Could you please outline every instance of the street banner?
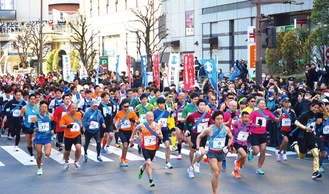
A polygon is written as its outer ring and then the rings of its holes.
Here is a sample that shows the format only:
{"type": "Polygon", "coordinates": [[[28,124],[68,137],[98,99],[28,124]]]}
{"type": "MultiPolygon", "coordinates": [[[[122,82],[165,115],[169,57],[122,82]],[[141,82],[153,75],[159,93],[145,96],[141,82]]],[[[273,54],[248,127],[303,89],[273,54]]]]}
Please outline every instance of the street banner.
{"type": "Polygon", "coordinates": [[[248,69],[249,75],[251,78],[255,78],[256,76],[256,54],[255,33],[254,35],[255,26],[249,26],[247,30],[248,30],[248,37],[247,50],[248,64],[249,62],[248,69]]]}
{"type": "Polygon", "coordinates": [[[203,66],[209,80],[211,84],[211,85],[214,89],[214,90],[217,94],[219,97],[218,92],[218,78],[217,67],[214,59],[202,59],[201,62],[203,66]]]}
{"type": "Polygon", "coordinates": [[[62,66],[63,64],[63,78],[65,81],[70,82],[70,59],[68,55],[63,55],[62,66]]]}
{"type": "Polygon", "coordinates": [[[127,69],[128,73],[127,71],[128,80],[129,88],[131,88],[131,71],[130,73],[131,63],[130,65],[131,61],[130,55],[127,55],[126,58],[127,67],[128,71],[127,69]]]}
{"type": "Polygon", "coordinates": [[[171,85],[171,84],[175,84],[178,89],[179,85],[179,80],[180,62],[180,54],[178,53],[171,53],[169,58],[168,67],[168,72],[167,74],[169,82],[168,84],[171,85]]]}
{"type": "Polygon", "coordinates": [[[188,54],[184,55],[183,75],[184,89],[185,90],[192,90],[193,88],[194,83],[195,79],[194,61],[194,55],[192,54],[188,54]]]}
{"type": "Polygon", "coordinates": [[[120,55],[117,55],[116,58],[116,82],[120,81],[119,80],[119,69],[118,71],[119,65],[119,61],[120,55]]]}
{"type": "Polygon", "coordinates": [[[147,63],[147,59],[146,55],[142,55],[141,58],[141,64],[142,80],[142,84],[146,89],[147,85],[147,78],[146,71],[147,63]]]}
{"type": "Polygon", "coordinates": [[[160,89],[158,88],[160,88],[160,73],[159,60],[159,56],[158,54],[154,54],[153,57],[153,63],[154,79],[156,88],[160,89]]]}
{"type": "Polygon", "coordinates": [[[84,65],[83,65],[82,61],[79,61],[80,66],[79,73],[79,78],[82,79],[86,79],[88,77],[88,73],[84,65]]]}

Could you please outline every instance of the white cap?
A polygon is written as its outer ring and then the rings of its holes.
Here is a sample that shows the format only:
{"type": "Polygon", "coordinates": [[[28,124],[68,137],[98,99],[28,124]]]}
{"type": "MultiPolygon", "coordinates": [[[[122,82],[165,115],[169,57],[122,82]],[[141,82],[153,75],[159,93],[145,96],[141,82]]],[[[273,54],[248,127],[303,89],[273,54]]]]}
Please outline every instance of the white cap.
{"type": "Polygon", "coordinates": [[[94,99],[93,99],[90,104],[90,106],[99,106],[100,102],[99,104],[99,101],[98,101],[94,99]]]}

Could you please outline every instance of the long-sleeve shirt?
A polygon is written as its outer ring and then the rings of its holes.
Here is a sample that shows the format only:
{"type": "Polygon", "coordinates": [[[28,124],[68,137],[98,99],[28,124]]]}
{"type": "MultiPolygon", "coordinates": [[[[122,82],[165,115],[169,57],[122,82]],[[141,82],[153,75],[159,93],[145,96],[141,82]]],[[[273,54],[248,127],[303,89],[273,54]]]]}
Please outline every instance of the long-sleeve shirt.
{"type": "Polygon", "coordinates": [[[20,117],[21,108],[26,105],[26,104],[22,98],[21,102],[22,101],[21,103],[18,101],[14,98],[14,99],[10,101],[6,104],[4,109],[5,111],[5,113],[9,121],[14,122],[21,122],[21,115],[20,117]],[[21,104],[19,105],[19,102],[21,104]],[[20,106],[16,106],[18,105],[20,106]]]}
{"type": "Polygon", "coordinates": [[[85,113],[82,119],[82,123],[87,131],[93,133],[94,133],[100,130],[100,125],[105,123],[104,117],[103,116],[100,110],[96,109],[96,110],[92,110],[90,107],[85,113]],[[94,112],[96,111],[96,113],[94,112]]]}

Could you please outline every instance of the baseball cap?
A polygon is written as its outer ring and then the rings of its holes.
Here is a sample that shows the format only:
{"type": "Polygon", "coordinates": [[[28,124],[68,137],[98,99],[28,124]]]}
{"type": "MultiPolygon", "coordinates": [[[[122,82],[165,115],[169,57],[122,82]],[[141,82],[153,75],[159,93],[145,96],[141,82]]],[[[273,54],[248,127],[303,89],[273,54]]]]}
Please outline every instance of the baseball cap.
{"type": "Polygon", "coordinates": [[[282,99],[282,102],[290,102],[290,99],[287,97],[286,97],[282,99]]]}
{"type": "Polygon", "coordinates": [[[98,101],[94,99],[93,99],[90,105],[93,106],[99,106],[99,101],[98,101]]]}

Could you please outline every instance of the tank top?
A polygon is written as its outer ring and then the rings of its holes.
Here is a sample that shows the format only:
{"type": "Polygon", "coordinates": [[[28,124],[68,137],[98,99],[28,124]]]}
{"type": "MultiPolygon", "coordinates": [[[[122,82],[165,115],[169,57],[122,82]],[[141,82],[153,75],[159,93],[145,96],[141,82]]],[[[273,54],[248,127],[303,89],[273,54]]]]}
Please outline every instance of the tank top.
{"type": "MultiPolygon", "coordinates": [[[[155,136],[144,126],[142,127],[141,138],[141,146],[143,149],[152,150],[157,150],[158,148],[158,141],[159,139],[155,136]]],[[[155,125],[151,125],[150,128],[154,131],[156,131],[155,125]]]]}
{"type": "Polygon", "coordinates": [[[222,124],[220,128],[217,130],[215,125],[214,125],[211,127],[212,131],[212,136],[209,136],[208,138],[209,150],[211,151],[218,152],[222,151],[222,150],[225,146],[226,139],[227,133],[226,128],[224,124],[222,124]],[[219,131],[219,132],[216,131],[220,130],[219,131]]]}
{"type": "Polygon", "coordinates": [[[52,122],[50,118],[49,114],[47,111],[46,115],[42,115],[40,112],[37,116],[38,123],[37,121],[38,127],[38,131],[36,133],[36,138],[47,137],[51,136],[51,131],[52,127],[51,122],[52,122]]]}
{"type": "Polygon", "coordinates": [[[32,122],[32,118],[37,116],[37,114],[39,114],[38,106],[35,104],[33,109],[32,106],[29,104],[27,104],[26,107],[26,111],[24,115],[24,125],[28,128],[30,128],[32,122]]]}

